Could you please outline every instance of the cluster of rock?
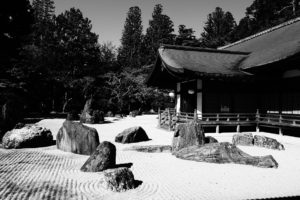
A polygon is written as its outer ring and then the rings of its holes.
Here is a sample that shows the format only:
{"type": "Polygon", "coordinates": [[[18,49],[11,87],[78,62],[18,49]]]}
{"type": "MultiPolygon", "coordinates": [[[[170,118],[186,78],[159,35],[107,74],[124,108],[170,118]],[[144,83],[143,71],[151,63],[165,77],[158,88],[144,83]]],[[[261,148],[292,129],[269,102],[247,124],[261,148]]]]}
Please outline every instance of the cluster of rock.
{"type": "Polygon", "coordinates": [[[38,147],[51,145],[53,142],[53,138],[52,134],[50,130],[45,128],[38,125],[27,125],[23,126],[18,126],[10,131],[6,132],[2,139],[2,143],[4,148],[23,148],[38,147]]]}
{"type": "Polygon", "coordinates": [[[218,143],[215,139],[211,138],[205,138],[204,132],[200,124],[196,122],[190,122],[186,123],[177,125],[174,135],[172,145],[172,154],[178,158],[202,162],[219,163],[233,163],[251,165],[259,167],[272,168],[277,168],[278,164],[275,160],[271,155],[260,157],[256,156],[252,156],[245,153],[233,144],[226,142],[218,143]]]}
{"type": "Polygon", "coordinates": [[[103,141],[97,148],[94,152],[88,159],[81,168],[81,171],[88,172],[99,172],[104,171],[104,183],[107,189],[118,192],[125,191],[136,187],[136,182],[134,176],[132,172],[129,168],[125,167],[118,167],[116,164],[116,146],[109,142],[103,141]]]}
{"type": "Polygon", "coordinates": [[[238,133],[233,136],[232,143],[235,145],[254,146],[262,147],[271,149],[280,150],[285,150],[284,146],[275,139],[264,136],[256,135],[253,137],[254,136],[250,133],[238,133]]]}

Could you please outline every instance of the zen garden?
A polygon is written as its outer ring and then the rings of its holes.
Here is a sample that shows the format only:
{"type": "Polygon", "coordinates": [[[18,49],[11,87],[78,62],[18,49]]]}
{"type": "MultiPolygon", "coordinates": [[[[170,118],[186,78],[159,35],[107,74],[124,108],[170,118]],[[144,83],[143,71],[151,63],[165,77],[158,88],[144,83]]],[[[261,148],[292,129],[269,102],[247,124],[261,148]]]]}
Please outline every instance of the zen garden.
{"type": "MultiPolygon", "coordinates": [[[[179,200],[201,199],[298,199],[300,195],[300,12],[300,0],[251,0],[242,7],[244,14],[236,21],[233,14],[215,4],[212,10],[206,10],[203,26],[199,34],[192,28],[172,20],[168,14],[185,4],[192,9],[185,14],[192,13],[193,1],[187,0],[184,4],[174,1],[164,4],[144,2],[133,6],[130,2],[122,14],[122,31],[118,39],[121,43],[117,46],[112,42],[100,42],[101,34],[93,32],[96,22],[84,16],[93,13],[94,4],[88,0],[71,6],[58,14],[63,2],[51,0],[10,0],[0,8],[1,29],[0,86],[0,199],[6,200],[79,199],[137,199],[179,200]],[[151,13],[145,20],[144,11],[151,13]]],[[[100,20],[110,23],[101,29],[113,36],[113,17],[103,14],[100,20]]],[[[101,1],[96,4],[112,12],[109,1],[101,1]]],[[[239,10],[233,0],[221,4],[233,6],[232,10],[239,10]]],[[[205,6],[207,1],[200,1],[196,4],[205,6]]],[[[115,10],[122,4],[113,2],[115,10]]]]}

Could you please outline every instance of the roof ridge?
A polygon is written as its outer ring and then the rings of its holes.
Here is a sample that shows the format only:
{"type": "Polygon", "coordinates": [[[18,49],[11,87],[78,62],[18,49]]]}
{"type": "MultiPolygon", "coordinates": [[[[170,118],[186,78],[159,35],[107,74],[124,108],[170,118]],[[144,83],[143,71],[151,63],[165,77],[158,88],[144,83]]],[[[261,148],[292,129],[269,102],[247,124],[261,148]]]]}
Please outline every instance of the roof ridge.
{"type": "Polygon", "coordinates": [[[295,23],[300,21],[300,17],[297,17],[297,18],[290,20],[286,22],[280,24],[276,26],[272,27],[268,29],[255,34],[247,37],[243,39],[239,40],[235,42],[218,48],[218,50],[225,50],[225,49],[233,46],[247,41],[258,37],[262,35],[266,34],[279,29],[284,27],[295,23]]]}

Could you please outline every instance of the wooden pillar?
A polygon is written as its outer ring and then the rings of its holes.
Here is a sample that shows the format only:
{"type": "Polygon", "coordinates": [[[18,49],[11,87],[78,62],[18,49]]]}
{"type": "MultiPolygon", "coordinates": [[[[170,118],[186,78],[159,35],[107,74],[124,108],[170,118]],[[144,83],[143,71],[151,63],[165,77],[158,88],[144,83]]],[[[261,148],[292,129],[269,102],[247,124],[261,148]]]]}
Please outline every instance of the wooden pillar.
{"type": "Polygon", "coordinates": [[[194,121],[196,122],[198,118],[197,113],[197,109],[195,109],[194,112],[194,121]]]}

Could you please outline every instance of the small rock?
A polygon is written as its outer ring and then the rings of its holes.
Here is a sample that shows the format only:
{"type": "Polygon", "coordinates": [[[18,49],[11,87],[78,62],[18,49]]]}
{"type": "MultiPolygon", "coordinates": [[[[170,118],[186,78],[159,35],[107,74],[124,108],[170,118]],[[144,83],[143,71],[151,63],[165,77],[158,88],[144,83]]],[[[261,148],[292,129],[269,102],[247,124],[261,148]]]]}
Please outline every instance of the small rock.
{"type": "Polygon", "coordinates": [[[62,150],[64,151],[85,155],[91,155],[96,149],[99,144],[99,138],[97,130],[93,128],[83,125],[82,123],[66,120],[63,124],[61,128],[59,130],[56,139],[57,148],[62,150]]]}
{"type": "Polygon", "coordinates": [[[149,139],[145,131],[142,127],[138,126],[134,127],[133,127],[126,129],[122,132],[118,134],[115,138],[115,142],[123,143],[133,143],[137,142],[148,141],[149,139]]]}
{"type": "Polygon", "coordinates": [[[88,159],[81,168],[81,171],[88,172],[97,172],[102,171],[107,169],[112,168],[116,166],[116,147],[112,143],[105,141],[99,145],[95,151],[88,159]]]}
{"type": "Polygon", "coordinates": [[[235,145],[252,146],[253,146],[254,142],[254,139],[252,133],[239,133],[234,135],[233,134],[232,143],[235,145]]]}
{"type": "Polygon", "coordinates": [[[107,189],[117,192],[123,192],[130,189],[134,189],[135,187],[135,183],[134,176],[131,170],[125,167],[120,167],[122,168],[109,169],[104,171],[104,181],[107,189]]]}
{"type": "Polygon", "coordinates": [[[172,152],[175,152],[181,149],[189,146],[200,145],[204,145],[205,143],[205,138],[204,131],[200,123],[196,123],[198,122],[191,121],[191,122],[179,124],[176,127],[173,138],[172,145],[172,152]]]}
{"type": "Polygon", "coordinates": [[[255,135],[254,138],[254,145],[256,146],[263,147],[271,149],[280,150],[285,150],[284,146],[275,139],[263,136],[255,135]]]}
{"type": "Polygon", "coordinates": [[[205,139],[205,144],[210,143],[218,143],[218,140],[211,136],[206,136],[205,139]]]}
{"type": "Polygon", "coordinates": [[[50,130],[40,126],[36,125],[28,125],[18,129],[14,129],[10,131],[6,132],[7,133],[3,136],[2,141],[4,148],[25,148],[38,147],[50,145],[52,144],[53,138],[52,134],[50,130]]]}
{"type": "Polygon", "coordinates": [[[20,122],[16,124],[14,128],[15,129],[20,129],[26,126],[25,125],[25,124],[20,122]]]}

